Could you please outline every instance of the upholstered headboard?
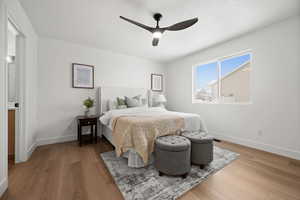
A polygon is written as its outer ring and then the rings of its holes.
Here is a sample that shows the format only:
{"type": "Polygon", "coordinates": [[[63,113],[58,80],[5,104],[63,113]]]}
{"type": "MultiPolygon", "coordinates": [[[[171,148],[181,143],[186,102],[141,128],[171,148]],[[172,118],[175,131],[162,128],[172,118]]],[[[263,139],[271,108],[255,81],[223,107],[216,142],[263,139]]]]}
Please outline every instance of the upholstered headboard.
{"type": "Polygon", "coordinates": [[[136,88],[116,87],[99,87],[97,93],[98,98],[97,101],[97,113],[99,114],[108,111],[108,104],[109,100],[116,100],[117,97],[122,97],[126,96],[131,97],[139,95],[142,95],[142,99],[146,99],[148,105],[151,105],[151,101],[148,101],[152,98],[150,98],[151,94],[150,90],[143,88],[136,88]]]}

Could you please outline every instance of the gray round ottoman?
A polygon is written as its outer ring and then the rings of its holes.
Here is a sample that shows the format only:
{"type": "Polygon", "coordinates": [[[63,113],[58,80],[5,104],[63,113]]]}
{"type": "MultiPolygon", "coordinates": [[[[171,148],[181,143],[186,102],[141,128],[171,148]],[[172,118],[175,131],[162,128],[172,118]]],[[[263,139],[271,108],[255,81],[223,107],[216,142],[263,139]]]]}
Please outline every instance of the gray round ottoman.
{"type": "Polygon", "coordinates": [[[175,176],[182,176],[184,179],[188,174],[191,167],[190,157],[191,153],[191,145],[190,141],[186,138],[181,136],[174,135],[165,136],[159,137],[155,140],[155,159],[154,164],[159,173],[159,176],[163,175],[163,174],[175,176]]]}
{"type": "Polygon", "coordinates": [[[213,159],[213,140],[214,138],[208,135],[204,132],[183,132],[182,135],[183,136],[187,138],[191,141],[191,160],[192,164],[199,165],[202,170],[206,165],[208,165],[213,159]]]}

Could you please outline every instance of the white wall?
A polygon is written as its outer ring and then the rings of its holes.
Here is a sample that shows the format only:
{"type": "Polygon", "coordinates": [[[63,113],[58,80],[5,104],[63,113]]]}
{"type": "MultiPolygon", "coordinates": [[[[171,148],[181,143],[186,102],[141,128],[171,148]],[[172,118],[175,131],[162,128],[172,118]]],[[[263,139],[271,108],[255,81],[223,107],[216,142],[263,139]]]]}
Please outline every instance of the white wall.
{"type": "Polygon", "coordinates": [[[8,66],[8,70],[7,68],[8,72],[8,101],[11,102],[16,102],[16,67],[15,63],[9,63],[8,66]]]}
{"type": "MultiPolygon", "coordinates": [[[[8,101],[11,102],[15,102],[16,100],[16,68],[15,61],[13,61],[13,63],[8,64],[8,101]]],[[[11,56],[16,56],[16,31],[10,22],[8,26],[7,37],[7,54],[11,56]]]]}
{"type": "Polygon", "coordinates": [[[6,69],[4,63],[4,59],[6,56],[6,34],[7,18],[8,14],[17,25],[26,38],[25,60],[25,64],[22,72],[24,73],[23,88],[20,89],[25,93],[25,103],[21,106],[24,111],[25,117],[24,126],[25,132],[21,134],[25,135],[25,143],[22,147],[22,160],[26,160],[29,152],[31,152],[31,148],[34,143],[36,123],[37,119],[36,116],[36,112],[37,74],[37,36],[25,12],[17,0],[0,0],[0,57],[1,55],[0,64],[0,78],[1,82],[0,93],[1,98],[0,102],[1,114],[0,121],[1,125],[0,144],[0,164],[0,195],[7,186],[7,139],[6,135],[7,129],[7,103],[6,105],[7,97],[7,78],[6,69]]]}
{"type": "Polygon", "coordinates": [[[300,159],[300,68],[300,17],[298,16],[281,22],[256,31],[243,36],[175,61],[168,64],[166,72],[168,107],[174,110],[199,113],[205,120],[211,133],[222,139],[251,146],[295,158],[300,159]],[[215,58],[233,54],[248,49],[252,49],[253,55],[251,82],[251,94],[252,104],[248,105],[223,105],[201,104],[192,104],[192,66],[198,63],[208,61],[215,58]],[[258,134],[261,130],[262,135],[258,134]]]}
{"type": "Polygon", "coordinates": [[[72,78],[71,63],[79,63],[93,65],[95,66],[95,86],[121,86],[123,87],[150,88],[150,73],[163,73],[163,69],[161,65],[147,60],[135,57],[123,55],[70,43],[51,39],[43,38],[39,40],[39,78],[38,101],[38,116],[39,120],[38,135],[39,144],[44,144],[75,139],[77,135],[77,128],[74,119],[77,115],[83,114],[84,109],[82,105],[82,101],[89,96],[95,97],[95,90],[85,89],[78,89],[72,88],[72,78]]]}
{"type": "Polygon", "coordinates": [[[7,40],[8,42],[7,47],[7,51],[8,53],[6,54],[13,56],[17,55],[16,54],[16,35],[13,31],[11,26],[9,29],[8,27],[7,40]]]}

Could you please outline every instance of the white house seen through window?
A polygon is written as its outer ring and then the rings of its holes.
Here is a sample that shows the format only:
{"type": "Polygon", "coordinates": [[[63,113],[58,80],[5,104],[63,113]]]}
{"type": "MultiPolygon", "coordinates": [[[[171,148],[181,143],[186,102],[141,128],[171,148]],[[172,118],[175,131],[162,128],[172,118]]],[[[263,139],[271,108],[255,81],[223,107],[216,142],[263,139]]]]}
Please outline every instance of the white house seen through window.
{"type": "Polygon", "coordinates": [[[226,103],[245,103],[250,102],[250,87],[251,55],[250,53],[238,54],[240,55],[215,60],[210,62],[199,65],[194,67],[193,72],[193,98],[194,102],[226,103]]]}

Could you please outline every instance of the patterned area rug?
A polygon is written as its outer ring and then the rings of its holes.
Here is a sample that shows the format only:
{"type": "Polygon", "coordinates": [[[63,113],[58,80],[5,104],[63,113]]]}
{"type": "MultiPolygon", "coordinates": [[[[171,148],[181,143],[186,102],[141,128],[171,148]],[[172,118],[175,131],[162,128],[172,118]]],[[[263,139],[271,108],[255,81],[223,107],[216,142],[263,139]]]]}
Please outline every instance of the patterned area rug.
{"type": "Polygon", "coordinates": [[[231,151],[218,147],[214,147],[214,159],[209,166],[202,170],[198,166],[193,166],[187,178],[183,179],[179,177],[159,176],[153,165],[143,168],[136,169],[127,167],[127,159],[123,158],[117,158],[114,151],[102,153],[101,156],[114,179],[120,190],[125,200],[167,200],[176,199],[203,181],[208,177],[224,167],[236,159],[240,155],[231,151]]]}

